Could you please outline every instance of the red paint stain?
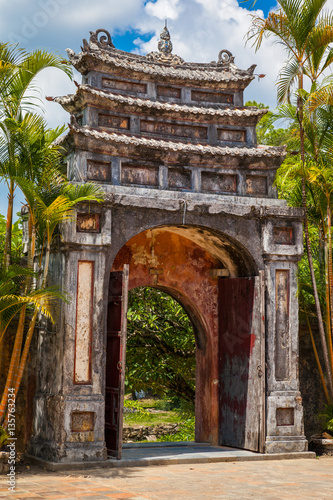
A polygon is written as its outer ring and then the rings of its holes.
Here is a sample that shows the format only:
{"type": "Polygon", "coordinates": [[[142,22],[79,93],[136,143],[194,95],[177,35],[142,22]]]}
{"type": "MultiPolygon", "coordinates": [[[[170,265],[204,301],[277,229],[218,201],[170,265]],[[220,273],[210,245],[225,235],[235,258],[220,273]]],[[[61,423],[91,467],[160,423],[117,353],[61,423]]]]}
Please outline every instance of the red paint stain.
{"type": "Polygon", "coordinates": [[[218,379],[218,294],[217,279],[210,276],[210,269],[215,269],[221,267],[221,262],[189,239],[165,229],[166,230],[149,230],[137,235],[127,242],[116,256],[113,266],[111,271],[117,271],[122,269],[125,263],[129,264],[129,289],[141,286],[158,286],[177,293],[184,305],[189,304],[201,321],[204,326],[206,338],[206,350],[197,349],[196,417],[198,422],[196,439],[202,442],[209,441],[213,444],[218,444],[219,402],[218,391],[213,389],[212,379],[218,379]],[[149,272],[154,269],[163,270],[163,274],[156,275],[149,272]]]}

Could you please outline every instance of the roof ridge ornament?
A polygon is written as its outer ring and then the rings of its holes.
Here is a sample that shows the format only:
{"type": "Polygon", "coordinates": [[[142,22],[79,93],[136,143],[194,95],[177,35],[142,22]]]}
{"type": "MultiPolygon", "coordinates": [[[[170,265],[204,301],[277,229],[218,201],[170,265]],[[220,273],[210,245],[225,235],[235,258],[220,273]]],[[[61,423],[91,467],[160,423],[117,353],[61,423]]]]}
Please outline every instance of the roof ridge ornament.
{"type": "Polygon", "coordinates": [[[146,55],[147,60],[164,64],[175,65],[179,65],[184,64],[184,60],[178,55],[172,54],[173,46],[171,40],[170,32],[167,27],[167,21],[165,21],[165,25],[160,35],[160,39],[158,43],[158,52],[151,52],[146,55]]]}
{"type": "Polygon", "coordinates": [[[235,58],[230,51],[226,50],[227,49],[223,49],[219,52],[218,56],[218,60],[217,63],[220,64],[227,64],[234,63],[235,58]]]}
{"type": "Polygon", "coordinates": [[[115,48],[110,34],[107,30],[103,29],[99,29],[94,32],[90,31],[90,36],[89,43],[83,38],[83,47],[80,48],[87,52],[91,52],[91,48],[95,49],[95,48],[107,50],[115,48]],[[100,33],[103,35],[99,37],[100,33]]]}

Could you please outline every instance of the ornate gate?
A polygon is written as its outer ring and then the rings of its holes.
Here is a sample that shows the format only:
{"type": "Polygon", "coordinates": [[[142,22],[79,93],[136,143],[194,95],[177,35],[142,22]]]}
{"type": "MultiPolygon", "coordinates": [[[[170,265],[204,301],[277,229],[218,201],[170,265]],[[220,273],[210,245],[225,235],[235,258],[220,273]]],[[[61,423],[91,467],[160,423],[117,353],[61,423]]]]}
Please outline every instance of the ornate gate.
{"type": "Polygon", "coordinates": [[[123,410],[125,371],[126,343],[127,314],[128,298],[128,289],[129,267],[125,264],[123,272],[113,272],[110,274],[107,328],[106,363],[105,411],[105,438],[107,450],[109,455],[121,460],[122,448],[122,430],[123,410]]]}
{"type": "Polygon", "coordinates": [[[220,444],[256,451],[264,451],[265,431],[264,427],[265,383],[264,291],[262,270],[258,277],[223,279],[219,280],[219,362],[220,384],[220,444]]]}

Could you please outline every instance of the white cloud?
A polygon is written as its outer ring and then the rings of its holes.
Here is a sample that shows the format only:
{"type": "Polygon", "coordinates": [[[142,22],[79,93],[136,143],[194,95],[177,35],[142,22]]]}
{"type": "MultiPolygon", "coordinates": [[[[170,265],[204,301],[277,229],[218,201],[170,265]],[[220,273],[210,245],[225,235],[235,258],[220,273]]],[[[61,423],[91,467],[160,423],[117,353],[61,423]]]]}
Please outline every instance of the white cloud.
{"type": "MultiPolygon", "coordinates": [[[[160,31],[164,27],[161,21],[163,17],[159,7],[162,3],[165,9],[174,9],[174,16],[168,24],[172,39],[174,51],[187,61],[202,62],[208,62],[216,59],[220,49],[229,49],[235,57],[236,64],[241,68],[245,69],[254,64],[258,65],[256,72],[260,74],[266,74],[266,78],[259,82],[253,82],[246,91],[245,98],[257,100],[274,107],[276,103],[276,94],[275,83],[279,69],[285,56],[280,46],[274,45],[271,40],[265,40],[260,50],[256,54],[249,44],[245,47],[245,35],[251,25],[251,17],[248,10],[242,6],[235,0],[182,0],[178,2],[174,0],[159,0],[155,3],[148,2],[143,13],[137,21],[136,26],[142,33],[152,31],[156,33],[154,37],[147,42],[139,39],[137,41],[138,48],[141,53],[147,53],[156,49],[160,31]]],[[[261,9],[252,13],[263,16],[261,9]]]]}
{"type": "MultiPolygon", "coordinates": [[[[36,85],[40,88],[40,93],[41,104],[44,110],[44,115],[48,122],[50,128],[56,127],[60,125],[69,123],[70,115],[59,104],[45,100],[45,96],[55,97],[69,94],[73,94],[77,91],[74,82],[69,79],[63,72],[54,68],[49,68],[39,74],[35,81],[36,85]]],[[[81,80],[81,75],[75,71],[74,80],[79,81],[81,80]]]]}
{"type": "Polygon", "coordinates": [[[99,0],[92,2],[89,0],[80,0],[79,5],[76,1],[70,0],[66,0],[69,2],[67,8],[62,10],[61,17],[62,22],[67,26],[73,26],[73,18],[75,21],[75,29],[80,28],[86,28],[93,30],[100,28],[115,29],[121,30],[130,27],[143,8],[144,0],[99,0]]]}
{"type": "Polygon", "coordinates": [[[157,0],[155,3],[151,2],[147,2],[145,9],[148,15],[154,16],[161,20],[165,19],[169,19],[173,20],[177,19],[182,9],[180,0],[157,0]]]}

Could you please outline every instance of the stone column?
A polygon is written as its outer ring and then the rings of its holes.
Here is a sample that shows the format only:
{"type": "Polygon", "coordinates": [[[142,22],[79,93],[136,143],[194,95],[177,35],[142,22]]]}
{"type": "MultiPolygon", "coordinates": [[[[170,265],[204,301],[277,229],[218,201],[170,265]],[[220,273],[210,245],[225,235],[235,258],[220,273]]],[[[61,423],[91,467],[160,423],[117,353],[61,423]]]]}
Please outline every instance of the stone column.
{"type": "Polygon", "coordinates": [[[302,240],[302,222],[293,220],[270,219],[263,224],[263,245],[265,265],[266,285],[266,368],[267,377],[266,402],[266,438],[265,453],[302,452],[307,450],[307,443],[304,434],[302,398],[299,389],[298,364],[299,360],[298,351],[298,313],[297,280],[298,262],[303,253],[302,240]]]}
{"type": "Polygon", "coordinates": [[[59,330],[53,334],[42,334],[39,343],[39,364],[44,373],[40,373],[35,400],[35,422],[34,435],[31,441],[30,453],[43,460],[58,462],[94,461],[107,459],[104,438],[104,395],[106,300],[107,281],[108,270],[106,264],[106,258],[111,238],[111,211],[103,211],[101,205],[77,208],[76,220],[68,223],[63,227],[63,249],[53,256],[50,272],[53,283],[59,283],[59,276],[63,277],[61,285],[68,298],[68,303],[62,302],[59,330]]]}

